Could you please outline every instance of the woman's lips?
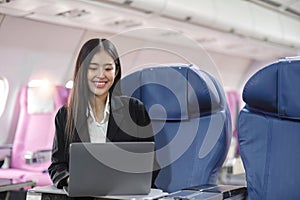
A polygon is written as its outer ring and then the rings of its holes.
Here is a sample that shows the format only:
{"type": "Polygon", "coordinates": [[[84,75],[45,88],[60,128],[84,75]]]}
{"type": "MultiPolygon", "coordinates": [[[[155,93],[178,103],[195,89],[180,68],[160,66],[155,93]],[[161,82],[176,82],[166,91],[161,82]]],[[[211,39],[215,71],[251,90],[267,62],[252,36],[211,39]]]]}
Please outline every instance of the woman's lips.
{"type": "Polygon", "coordinates": [[[106,83],[107,82],[94,82],[94,83],[97,89],[98,88],[104,88],[106,83]]]}

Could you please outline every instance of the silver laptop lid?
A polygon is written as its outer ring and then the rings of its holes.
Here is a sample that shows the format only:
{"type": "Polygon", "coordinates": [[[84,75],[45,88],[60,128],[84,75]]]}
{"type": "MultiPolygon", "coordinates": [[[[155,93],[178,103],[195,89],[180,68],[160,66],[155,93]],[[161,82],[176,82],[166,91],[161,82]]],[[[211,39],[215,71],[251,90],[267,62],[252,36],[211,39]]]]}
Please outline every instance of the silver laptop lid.
{"type": "Polygon", "coordinates": [[[121,195],[141,195],[150,193],[154,158],[154,142],[120,142],[118,143],[73,143],[70,147],[70,158],[69,165],[70,179],[68,191],[70,196],[74,197],[85,196],[121,195]]]}

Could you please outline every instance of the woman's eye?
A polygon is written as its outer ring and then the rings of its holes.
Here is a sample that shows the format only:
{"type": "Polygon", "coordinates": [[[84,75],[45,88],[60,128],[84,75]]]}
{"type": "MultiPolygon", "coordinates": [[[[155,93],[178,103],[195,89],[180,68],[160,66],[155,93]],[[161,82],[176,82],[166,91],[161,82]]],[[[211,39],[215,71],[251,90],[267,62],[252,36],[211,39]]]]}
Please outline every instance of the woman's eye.
{"type": "Polygon", "coordinates": [[[99,66],[99,64],[95,63],[90,63],[89,68],[91,70],[97,70],[99,66]]]}
{"type": "Polygon", "coordinates": [[[110,64],[105,64],[104,67],[105,70],[108,71],[113,70],[113,65],[109,63],[110,64]]]}
{"type": "Polygon", "coordinates": [[[90,67],[87,69],[92,70],[94,70],[92,71],[97,70],[97,67],[90,67]]]}

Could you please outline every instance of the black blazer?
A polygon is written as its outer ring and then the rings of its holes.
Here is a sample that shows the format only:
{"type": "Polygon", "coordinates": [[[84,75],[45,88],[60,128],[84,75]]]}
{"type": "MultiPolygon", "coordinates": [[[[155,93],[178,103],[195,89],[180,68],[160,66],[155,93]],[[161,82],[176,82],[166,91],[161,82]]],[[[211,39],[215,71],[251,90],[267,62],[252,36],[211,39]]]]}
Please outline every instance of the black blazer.
{"type": "MultiPolygon", "coordinates": [[[[107,141],[116,142],[147,141],[154,141],[152,129],[149,116],[142,103],[136,99],[123,96],[119,96],[111,98],[110,105],[110,113],[107,131],[107,141]]],[[[62,106],[57,113],[55,119],[55,135],[53,143],[52,156],[52,162],[48,169],[51,179],[57,188],[61,188],[66,185],[67,185],[66,180],[69,175],[69,153],[68,148],[70,144],[67,140],[65,131],[67,112],[66,106],[62,106]]],[[[87,120],[83,120],[81,127],[76,127],[72,141],[72,143],[79,142],[90,142],[87,124],[87,120]]],[[[153,173],[152,187],[155,187],[154,183],[158,170],[153,173]]],[[[155,168],[157,164],[155,160],[155,168]]]]}

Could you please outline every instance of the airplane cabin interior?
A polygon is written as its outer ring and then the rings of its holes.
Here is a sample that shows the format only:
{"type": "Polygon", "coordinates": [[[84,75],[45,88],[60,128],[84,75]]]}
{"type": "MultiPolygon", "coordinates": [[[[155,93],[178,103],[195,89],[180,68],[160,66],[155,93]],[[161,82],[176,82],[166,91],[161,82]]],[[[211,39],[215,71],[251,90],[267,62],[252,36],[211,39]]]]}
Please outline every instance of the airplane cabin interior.
{"type": "MultiPolygon", "coordinates": [[[[149,193],[138,196],[114,195],[107,194],[97,198],[92,194],[93,199],[159,199],[163,200],[232,199],[263,200],[286,199],[293,200],[300,199],[299,145],[300,137],[299,97],[300,67],[300,0],[105,0],[0,0],[0,128],[0,200],[74,199],[67,192],[54,186],[47,170],[52,161],[53,143],[56,131],[55,121],[58,110],[68,103],[74,87],[74,70],[80,49],[90,38],[106,38],[116,46],[122,68],[120,86],[123,95],[136,99],[144,105],[150,119],[154,135],[155,155],[159,170],[154,183],[157,188],[149,188],[149,193]]],[[[111,180],[98,180],[104,182],[111,180]]]]}

